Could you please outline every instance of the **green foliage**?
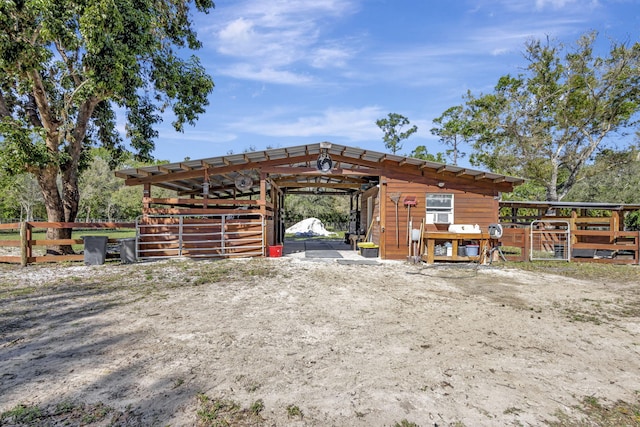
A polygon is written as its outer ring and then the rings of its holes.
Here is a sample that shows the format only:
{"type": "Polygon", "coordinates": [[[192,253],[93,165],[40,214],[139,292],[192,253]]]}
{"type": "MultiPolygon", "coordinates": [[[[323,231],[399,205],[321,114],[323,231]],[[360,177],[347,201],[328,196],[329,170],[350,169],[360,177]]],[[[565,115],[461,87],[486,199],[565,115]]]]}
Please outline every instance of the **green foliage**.
{"type": "Polygon", "coordinates": [[[208,103],[207,97],[213,89],[213,82],[195,56],[184,59],[186,49],[198,49],[201,45],[196,36],[190,16],[193,11],[208,12],[213,6],[212,0],[97,0],[89,2],[74,0],[43,1],[28,0],[0,2],[0,168],[12,174],[30,172],[37,176],[45,197],[48,216],[52,220],[74,220],[79,208],[78,174],[90,165],[89,149],[99,144],[111,153],[110,168],[121,162],[126,148],[116,126],[115,107],[126,111],[126,134],[138,160],[150,160],[157,132],[154,128],[166,110],[171,109],[174,117],[173,127],[182,132],[185,123],[193,124],[208,103]]]}
{"type": "Polygon", "coordinates": [[[319,195],[301,195],[289,194],[285,196],[285,223],[289,224],[293,224],[307,218],[313,217],[317,218],[326,224],[331,223],[343,223],[348,221],[349,217],[349,200],[348,196],[319,195]]]}
{"type": "Polygon", "coordinates": [[[625,150],[614,150],[610,149],[602,150],[595,158],[594,162],[584,168],[583,179],[577,182],[565,199],[572,201],[603,202],[635,204],[640,204],[640,193],[638,189],[640,185],[640,148],[635,146],[625,150]]]}
{"type": "Polygon", "coordinates": [[[35,425],[40,419],[42,415],[42,411],[39,407],[35,406],[29,406],[20,404],[7,411],[0,414],[0,421],[6,420],[14,424],[18,424],[35,425]]]}
{"type": "Polygon", "coordinates": [[[514,188],[513,192],[503,195],[503,200],[520,201],[540,201],[545,199],[545,188],[539,184],[533,181],[525,181],[524,183],[514,188]]]}
{"type": "Polygon", "coordinates": [[[494,171],[524,177],[545,188],[546,200],[562,200],[583,176],[584,169],[599,151],[605,138],[615,132],[635,125],[640,107],[640,44],[629,46],[612,42],[608,56],[599,57],[594,55],[595,32],[580,37],[574,48],[537,41],[530,41],[525,48],[528,65],[523,73],[517,76],[506,75],[500,78],[493,93],[477,95],[467,93],[463,117],[465,122],[464,133],[473,142],[474,152],[470,159],[472,164],[485,166],[494,171]]]}
{"type": "Polygon", "coordinates": [[[457,165],[458,158],[462,158],[467,154],[460,150],[460,144],[468,140],[471,135],[471,130],[468,123],[464,117],[464,111],[462,106],[455,106],[448,109],[439,117],[432,121],[437,126],[430,130],[433,135],[439,136],[442,143],[449,148],[445,152],[448,158],[451,159],[453,165],[457,165]]]}
{"type": "Polygon", "coordinates": [[[640,210],[637,210],[632,212],[627,215],[626,216],[624,220],[625,226],[626,229],[631,230],[640,230],[640,210]]]}
{"type": "Polygon", "coordinates": [[[8,220],[32,220],[36,218],[44,218],[46,214],[41,192],[35,177],[29,173],[24,173],[16,175],[4,175],[0,172],[0,218],[8,220]]]}
{"type": "Polygon", "coordinates": [[[428,153],[427,147],[423,145],[419,145],[407,156],[411,157],[434,162],[445,163],[445,159],[443,153],[438,153],[434,154],[428,153]]]}
{"type": "Polygon", "coordinates": [[[383,139],[385,143],[385,147],[395,154],[402,149],[401,141],[409,137],[419,129],[414,125],[403,132],[401,131],[404,126],[408,126],[410,123],[409,119],[397,113],[389,113],[387,118],[377,120],[376,124],[384,133],[383,139]]]}

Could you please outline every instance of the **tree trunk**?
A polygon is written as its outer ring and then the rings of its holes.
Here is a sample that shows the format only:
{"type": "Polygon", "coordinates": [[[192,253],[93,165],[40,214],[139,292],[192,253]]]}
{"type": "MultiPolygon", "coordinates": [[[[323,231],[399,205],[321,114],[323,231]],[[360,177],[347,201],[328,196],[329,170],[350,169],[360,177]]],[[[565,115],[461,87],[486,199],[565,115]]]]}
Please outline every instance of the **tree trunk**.
{"type": "MultiPolygon", "coordinates": [[[[39,170],[36,176],[41,189],[47,214],[47,222],[66,222],[63,203],[57,184],[58,170],[56,165],[49,165],[39,170]]],[[[46,235],[47,240],[71,239],[71,229],[48,228],[46,235]]],[[[71,245],[52,245],[47,247],[47,254],[61,255],[74,253],[71,245]]]]}
{"type": "Polygon", "coordinates": [[[65,221],[70,222],[74,222],[77,216],[79,208],[78,174],[78,169],[77,162],[72,161],[64,165],[62,173],[62,187],[64,215],[65,221]]]}

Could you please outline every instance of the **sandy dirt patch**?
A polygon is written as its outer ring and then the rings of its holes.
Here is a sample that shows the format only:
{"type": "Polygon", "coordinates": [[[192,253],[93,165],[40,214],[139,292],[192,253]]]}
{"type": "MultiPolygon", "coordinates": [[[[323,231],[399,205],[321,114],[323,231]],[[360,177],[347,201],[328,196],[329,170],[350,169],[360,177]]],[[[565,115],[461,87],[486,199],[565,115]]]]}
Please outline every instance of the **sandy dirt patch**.
{"type": "Polygon", "coordinates": [[[412,265],[401,262],[383,262],[378,265],[341,265],[334,260],[309,260],[299,257],[226,261],[171,261],[129,265],[0,267],[0,414],[20,404],[46,407],[64,402],[100,403],[128,414],[122,425],[196,426],[199,394],[233,401],[245,408],[262,398],[264,426],[391,426],[404,419],[422,426],[445,425],[487,426],[504,425],[541,425],[560,410],[575,415],[574,405],[585,396],[631,401],[640,389],[640,323],[636,314],[640,298],[637,283],[607,283],[600,280],[578,280],[493,267],[412,265]],[[297,407],[303,416],[291,415],[290,407],[297,407]]]}

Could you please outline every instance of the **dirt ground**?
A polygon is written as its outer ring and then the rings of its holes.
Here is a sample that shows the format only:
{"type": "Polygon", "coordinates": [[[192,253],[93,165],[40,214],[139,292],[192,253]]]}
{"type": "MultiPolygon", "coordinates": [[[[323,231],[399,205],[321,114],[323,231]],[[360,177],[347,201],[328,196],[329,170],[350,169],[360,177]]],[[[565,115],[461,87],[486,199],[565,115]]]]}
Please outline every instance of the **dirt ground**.
{"type": "MultiPolygon", "coordinates": [[[[197,426],[200,395],[232,401],[246,409],[261,398],[263,425],[273,426],[393,426],[403,420],[422,426],[542,425],[561,412],[580,417],[574,406],[587,395],[610,401],[637,399],[640,383],[640,335],[638,283],[610,283],[597,279],[579,280],[500,267],[465,265],[416,265],[391,260],[367,265],[338,263],[336,259],[308,259],[296,253],[289,257],[224,261],[177,260],[127,265],[112,263],[100,266],[68,265],[0,266],[0,414],[22,404],[48,408],[65,404],[103,405],[120,413],[115,425],[197,426]]],[[[95,421],[92,425],[110,424],[112,418],[95,421]]]]}

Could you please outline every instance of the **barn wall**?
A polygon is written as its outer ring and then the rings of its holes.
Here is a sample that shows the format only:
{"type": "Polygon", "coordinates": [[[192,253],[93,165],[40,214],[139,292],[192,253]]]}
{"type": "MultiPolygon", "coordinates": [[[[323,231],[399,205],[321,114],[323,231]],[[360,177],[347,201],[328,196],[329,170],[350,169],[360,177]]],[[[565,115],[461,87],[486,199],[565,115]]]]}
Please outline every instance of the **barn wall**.
{"type": "MultiPolygon", "coordinates": [[[[498,222],[499,210],[499,203],[492,193],[487,191],[474,192],[471,186],[466,190],[441,188],[435,185],[429,185],[392,179],[387,179],[385,191],[379,192],[385,196],[381,201],[385,212],[380,218],[384,218],[384,231],[380,241],[384,246],[381,250],[381,257],[388,259],[405,259],[408,254],[410,234],[408,230],[409,223],[412,222],[412,229],[420,229],[421,222],[426,218],[425,206],[427,193],[435,193],[454,194],[454,224],[478,224],[483,231],[487,230],[489,224],[498,222]],[[416,196],[417,206],[413,206],[409,209],[403,203],[406,196],[416,196]],[[390,196],[400,193],[398,205],[398,220],[396,229],[396,207],[390,196]]],[[[425,230],[430,231],[446,231],[449,226],[442,224],[425,224],[425,230]]]]}

